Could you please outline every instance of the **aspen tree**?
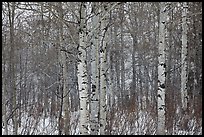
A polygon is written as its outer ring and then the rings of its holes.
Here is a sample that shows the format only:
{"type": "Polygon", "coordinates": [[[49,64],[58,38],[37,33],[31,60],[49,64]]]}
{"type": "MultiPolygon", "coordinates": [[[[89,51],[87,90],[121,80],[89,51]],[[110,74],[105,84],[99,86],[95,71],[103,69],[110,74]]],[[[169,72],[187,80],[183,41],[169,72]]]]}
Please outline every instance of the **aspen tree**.
{"type": "Polygon", "coordinates": [[[157,101],[158,117],[157,134],[160,135],[165,135],[165,79],[166,75],[165,68],[166,70],[165,57],[165,39],[166,19],[167,13],[166,15],[167,9],[167,5],[165,2],[161,2],[160,5],[160,9],[159,32],[159,43],[158,54],[159,52],[158,61],[158,90],[157,101]]]}
{"type": "Polygon", "coordinates": [[[100,89],[100,119],[99,117],[100,123],[100,135],[104,135],[105,134],[106,122],[107,124],[106,117],[106,106],[107,108],[106,99],[106,94],[107,90],[106,83],[106,74],[107,66],[106,55],[107,49],[106,51],[107,43],[107,37],[106,33],[108,28],[107,27],[107,22],[108,20],[107,15],[105,15],[107,10],[108,10],[108,4],[106,3],[102,3],[101,9],[104,16],[106,17],[103,18],[105,19],[101,20],[100,35],[100,50],[99,48],[100,56],[100,89]]]}
{"type": "Polygon", "coordinates": [[[81,2],[80,5],[80,21],[79,32],[79,36],[78,55],[78,66],[77,70],[79,94],[80,104],[80,109],[79,128],[80,134],[85,135],[89,134],[88,123],[89,118],[88,113],[88,80],[87,71],[86,50],[86,39],[87,41],[86,32],[86,2],[81,2]]]}

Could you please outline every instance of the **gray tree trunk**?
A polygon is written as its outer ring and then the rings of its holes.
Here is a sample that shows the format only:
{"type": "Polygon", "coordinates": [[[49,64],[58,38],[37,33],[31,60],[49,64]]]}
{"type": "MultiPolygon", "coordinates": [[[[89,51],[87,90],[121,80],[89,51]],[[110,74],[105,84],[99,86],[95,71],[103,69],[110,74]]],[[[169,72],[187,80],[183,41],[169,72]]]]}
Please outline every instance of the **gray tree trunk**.
{"type": "MultiPolygon", "coordinates": [[[[99,51],[98,53],[99,45],[99,28],[96,28],[93,32],[93,38],[90,40],[92,41],[91,50],[92,57],[91,66],[91,86],[91,105],[90,126],[90,134],[93,135],[98,135],[99,131],[99,118],[98,120],[99,114],[98,116],[99,112],[99,51]]],[[[92,26],[96,26],[99,20],[98,11],[97,7],[98,8],[99,7],[98,3],[96,3],[94,2],[92,6],[93,14],[92,26]]]]}
{"type": "Polygon", "coordinates": [[[10,35],[10,44],[11,48],[10,53],[10,59],[11,63],[10,65],[11,77],[10,81],[11,79],[11,85],[12,93],[14,93],[10,95],[12,95],[12,110],[10,111],[14,111],[13,116],[13,135],[17,135],[18,134],[17,130],[18,132],[17,114],[17,109],[16,111],[17,107],[16,109],[17,106],[16,101],[16,88],[15,67],[15,51],[14,30],[14,25],[15,9],[15,2],[10,3],[12,4],[8,3],[9,15],[9,19],[10,35]]]}
{"type": "Polygon", "coordinates": [[[187,50],[188,46],[187,45],[187,8],[188,8],[187,6],[187,2],[185,2],[183,3],[182,18],[182,43],[181,60],[181,93],[182,107],[185,111],[187,108],[188,97],[187,92],[187,50]]]}
{"type": "Polygon", "coordinates": [[[106,57],[107,49],[106,51],[107,43],[107,35],[106,35],[108,27],[107,29],[107,27],[108,19],[106,13],[106,9],[108,6],[108,4],[106,3],[102,3],[101,12],[102,10],[102,16],[105,16],[103,20],[101,21],[101,25],[100,30],[101,32],[99,36],[100,36],[99,41],[100,39],[100,50],[99,48],[100,56],[100,89],[100,119],[99,117],[100,125],[100,135],[105,135],[106,123],[107,123],[106,118],[106,106],[107,108],[106,99],[107,88],[106,83],[106,78],[107,64],[106,57]]]}

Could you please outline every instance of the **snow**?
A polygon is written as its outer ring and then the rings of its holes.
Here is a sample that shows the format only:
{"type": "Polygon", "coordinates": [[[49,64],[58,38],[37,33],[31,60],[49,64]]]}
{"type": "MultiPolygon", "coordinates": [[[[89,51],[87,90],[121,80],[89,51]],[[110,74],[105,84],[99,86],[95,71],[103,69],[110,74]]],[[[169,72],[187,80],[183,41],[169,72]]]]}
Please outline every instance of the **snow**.
{"type": "MultiPolygon", "coordinates": [[[[112,126],[111,134],[114,135],[155,135],[156,133],[156,129],[157,123],[155,118],[153,118],[151,113],[147,111],[143,110],[140,110],[137,115],[136,111],[130,112],[128,110],[124,110],[124,112],[122,111],[118,111],[115,113],[113,118],[111,119],[113,123],[112,126]]],[[[29,116],[27,115],[29,114],[26,113],[22,114],[22,126],[18,129],[18,133],[22,135],[58,135],[58,118],[53,117],[53,118],[48,117],[44,118],[42,117],[34,118],[33,116],[29,116]]],[[[175,125],[174,125],[172,133],[167,133],[170,132],[166,130],[166,134],[177,135],[193,135],[195,134],[202,135],[202,127],[203,126],[199,127],[196,125],[199,125],[194,118],[189,120],[188,123],[188,129],[184,130],[179,129],[179,124],[177,124],[181,119],[181,118],[177,120],[179,121],[174,121],[175,125]]],[[[76,112],[71,112],[71,129],[70,134],[73,135],[78,135],[79,133],[79,111],[74,111],[76,112]]],[[[10,121],[9,119],[8,129],[9,135],[13,134],[12,123],[11,119],[10,121]]],[[[5,134],[5,130],[3,124],[2,127],[2,134],[5,134]]]]}

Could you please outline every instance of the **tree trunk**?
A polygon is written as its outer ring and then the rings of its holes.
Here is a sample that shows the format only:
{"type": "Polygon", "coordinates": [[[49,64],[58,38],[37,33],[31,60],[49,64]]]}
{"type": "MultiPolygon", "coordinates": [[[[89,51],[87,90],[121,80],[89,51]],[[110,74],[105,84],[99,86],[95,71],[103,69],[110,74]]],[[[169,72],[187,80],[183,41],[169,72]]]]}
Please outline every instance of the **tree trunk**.
{"type": "Polygon", "coordinates": [[[63,46],[63,22],[62,24],[63,17],[63,13],[62,4],[60,1],[58,4],[58,12],[57,10],[59,17],[59,23],[58,21],[59,27],[59,31],[58,44],[59,42],[57,49],[58,47],[58,50],[59,60],[62,65],[62,80],[63,86],[61,96],[61,105],[60,114],[61,112],[59,119],[59,128],[62,128],[60,129],[59,130],[59,134],[62,134],[63,129],[64,130],[64,134],[67,135],[71,134],[70,133],[70,113],[69,109],[70,105],[69,98],[68,79],[68,70],[66,60],[66,55],[64,51],[61,51],[62,48],[66,48],[64,47],[63,46]],[[62,116],[62,112],[64,112],[64,116],[62,116]]]}
{"type": "Polygon", "coordinates": [[[120,52],[121,60],[121,89],[120,93],[121,91],[121,95],[122,101],[121,99],[122,103],[122,106],[126,105],[125,104],[125,98],[124,94],[125,95],[128,93],[124,93],[125,89],[125,65],[124,60],[125,62],[124,55],[125,57],[124,52],[124,42],[123,38],[124,36],[123,32],[124,30],[123,28],[124,24],[123,26],[124,18],[124,4],[119,5],[121,6],[121,10],[120,13],[121,11],[120,20],[120,29],[121,33],[120,37],[121,41],[120,40],[121,44],[121,48],[120,52]]]}
{"type": "Polygon", "coordinates": [[[81,135],[85,135],[89,133],[88,128],[88,105],[87,107],[88,101],[88,81],[86,65],[87,65],[86,58],[86,20],[86,3],[84,2],[82,2],[80,6],[80,22],[79,35],[79,39],[78,56],[78,83],[79,89],[80,107],[80,115],[79,122],[80,120],[79,129],[81,135]]]}
{"type": "Polygon", "coordinates": [[[188,98],[187,89],[187,79],[188,81],[187,72],[187,47],[188,49],[187,40],[187,7],[188,9],[187,4],[187,2],[185,2],[183,3],[182,18],[182,42],[181,59],[181,95],[183,118],[184,118],[182,122],[182,128],[185,129],[189,119],[188,118],[188,114],[187,107],[189,96],[188,98]]]}
{"type": "Polygon", "coordinates": [[[157,97],[158,101],[157,103],[158,117],[157,134],[160,135],[165,135],[165,85],[166,87],[165,82],[166,74],[165,70],[166,66],[165,61],[165,33],[166,25],[165,27],[166,21],[166,8],[167,8],[165,3],[163,2],[161,2],[160,5],[160,13],[159,30],[159,43],[158,54],[159,52],[158,61],[159,61],[158,68],[158,93],[157,97]]]}
{"type": "MultiPolygon", "coordinates": [[[[98,116],[99,112],[99,54],[98,50],[99,46],[99,36],[98,38],[99,31],[97,27],[93,32],[93,36],[94,35],[92,39],[91,51],[92,55],[91,68],[91,88],[91,108],[90,125],[91,135],[98,135],[99,131],[99,118],[98,120],[99,114],[98,116]]],[[[93,22],[92,26],[96,26],[99,20],[98,14],[98,10],[96,9],[100,6],[98,4],[94,2],[92,6],[93,12],[93,22]]]]}
{"type": "Polygon", "coordinates": [[[8,3],[9,14],[9,18],[10,34],[10,47],[11,45],[10,55],[11,65],[10,63],[11,75],[11,89],[13,94],[11,94],[12,96],[12,110],[10,111],[14,111],[13,116],[13,134],[16,135],[17,135],[18,128],[17,117],[17,112],[16,95],[16,91],[15,70],[15,51],[14,30],[14,25],[15,9],[15,2],[12,2],[10,6],[10,3],[8,3]],[[11,10],[10,8],[11,5],[11,10]]]}
{"type": "Polygon", "coordinates": [[[188,99],[187,90],[187,7],[188,9],[187,4],[186,2],[183,3],[182,20],[182,43],[181,60],[181,93],[182,107],[184,111],[187,109],[187,103],[188,99]]]}
{"type": "MultiPolygon", "coordinates": [[[[2,111],[2,117],[4,129],[4,133],[1,134],[4,135],[8,135],[8,128],[7,119],[7,115],[6,100],[6,96],[7,98],[6,91],[6,85],[5,81],[6,77],[5,79],[4,75],[2,77],[2,101],[3,105],[1,106],[3,106],[2,111]]],[[[3,73],[2,74],[6,74],[5,73],[5,64],[2,66],[4,66],[3,69],[3,73]]],[[[3,58],[2,60],[4,60],[3,58]]]]}
{"type": "Polygon", "coordinates": [[[101,31],[99,41],[100,39],[100,50],[99,48],[100,54],[100,87],[100,120],[100,135],[105,135],[106,125],[107,124],[106,117],[106,106],[107,108],[106,99],[106,94],[107,90],[106,83],[106,76],[107,66],[106,56],[107,48],[106,50],[107,44],[107,37],[106,33],[108,28],[107,27],[107,21],[108,19],[106,14],[105,16],[106,8],[107,6],[108,8],[108,4],[107,3],[103,3],[102,6],[102,15],[105,15],[104,19],[101,21],[101,25],[100,30],[101,31]]]}

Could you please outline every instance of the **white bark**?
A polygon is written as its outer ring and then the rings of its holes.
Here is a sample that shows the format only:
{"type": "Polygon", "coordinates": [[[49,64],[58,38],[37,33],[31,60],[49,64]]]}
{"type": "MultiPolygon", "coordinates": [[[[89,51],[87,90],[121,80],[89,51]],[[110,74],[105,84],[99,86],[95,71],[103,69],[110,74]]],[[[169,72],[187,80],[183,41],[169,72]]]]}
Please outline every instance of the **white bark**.
{"type": "Polygon", "coordinates": [[[187,14],[187,3],[185,2],[183,3],[182,20],[182,43],[181,60],[181,91],[182,107],[185,111],[187,107],[188,96],[187,93],[187,16],[186,18],[187,14]]]}
{"type": "Polygon", "coordinates": [[[166,10],[166,4],[163,2],[161,2],[160,5],[160,13],[159,30],[159,46],[158,50],[159,54],[158,59],[159,62],[158,67],[158,103],[157,101],[158,105],[157,107],[158,111],[158,117],[157,134],[160,135],[165,135],[165,78],[166,74],[165,70],[166,66],[165,61],[165,33],[166,15],[167,17],[166,10]]]}
{"type": "Polygon", "coordinates": [[[88,106],[87,108],[88,100],[88,81],[86,65],[87,65],[86,58],[86,21],[86,3],[82,1],[80,9],[81,7],[80,15],[81,13],[80,20],[79,37],[78,57],[78,78],[79,93],[80,103],[80,116],[79,121],[80,123],[79,128],[80,134],[85,135],[89,133],[88,130],[88,106]]]}

